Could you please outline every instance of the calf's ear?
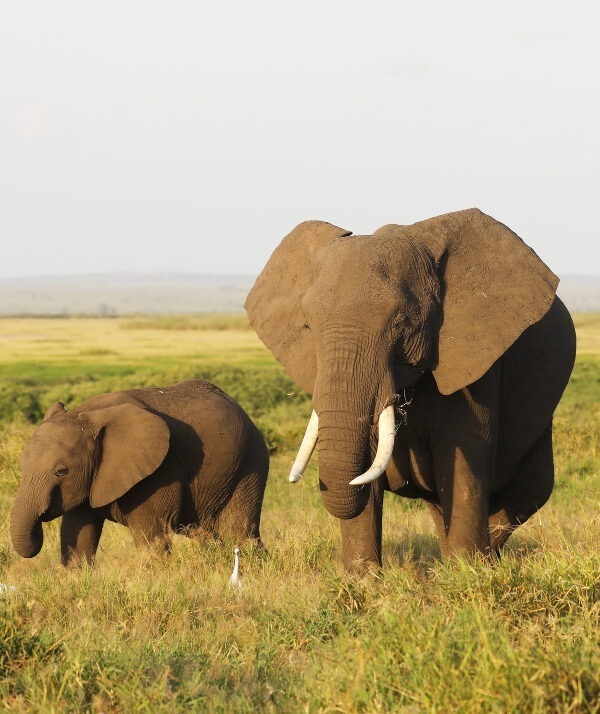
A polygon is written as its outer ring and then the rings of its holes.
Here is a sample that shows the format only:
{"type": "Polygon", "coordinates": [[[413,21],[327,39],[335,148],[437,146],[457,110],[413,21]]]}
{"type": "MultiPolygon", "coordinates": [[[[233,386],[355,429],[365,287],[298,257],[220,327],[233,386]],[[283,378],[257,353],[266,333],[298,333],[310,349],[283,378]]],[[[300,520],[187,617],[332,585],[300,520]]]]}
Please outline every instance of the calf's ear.
{"type": "Polygon", "coordinates": [[[101,442],[100,449],[101,453],[100,462],[90,490],[90,505],[95,508],[103,506],[116,500],[145,478],[155,472],[163,461],[168,451],[170,442],[170,434],[168,426],[161,417],[133,404],[124,404],[82,413],[78,416],[94,427],[101,442]]]}
{"type": "Polygon", "coordinates": [[[66,412],[65,405],[59,401],[52,404],[47,410],[42,421],[46,421],[58,414],[62,414],[66,412]]]}

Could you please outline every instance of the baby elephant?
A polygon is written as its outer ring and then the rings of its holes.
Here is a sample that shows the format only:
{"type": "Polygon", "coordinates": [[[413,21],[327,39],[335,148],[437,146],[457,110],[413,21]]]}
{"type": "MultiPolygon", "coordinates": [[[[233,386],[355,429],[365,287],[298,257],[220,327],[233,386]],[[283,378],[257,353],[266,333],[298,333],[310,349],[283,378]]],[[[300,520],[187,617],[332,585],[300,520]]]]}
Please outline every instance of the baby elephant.
{"type": "Polygon", "coordinates": [[[170,387],[132,390],[99,395],[68,412],[60,401],[49,408],[41,425],[35,430],[22,455],[22,478],[11,514],[11,538],[16,551],[23,557],[35,557],[43,545],[42,522],[62,516],[61,549],[63,565],[75,558],[93,562],[105,519],[130,526],[136,539],[168,543],[168,532],[191,527],[223,537],[260,539],[259,528],[262,503],[270,459],[262,436],[241,407],[214,385],[202,380],[189,380],[170,387]]]}

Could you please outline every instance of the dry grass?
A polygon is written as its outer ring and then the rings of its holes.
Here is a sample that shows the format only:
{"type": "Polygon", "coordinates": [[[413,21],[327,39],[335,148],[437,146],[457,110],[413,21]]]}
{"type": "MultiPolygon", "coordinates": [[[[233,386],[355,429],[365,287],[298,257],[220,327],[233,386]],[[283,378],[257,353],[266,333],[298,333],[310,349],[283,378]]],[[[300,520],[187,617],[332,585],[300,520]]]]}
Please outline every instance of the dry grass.
{"type": "Polygon", "coordinates": [[[600,356],[600,315],[597,313],[581,313],[573,315],[577,334],[577,352],[579,356],[588,355],[600,356]]]}
{"type": "MultiPolygon", "coordinates": [[[[314,464],[300,484],[288,485],[286,477],[295,444],[310,407],[306,401],[287,398],[271,359],[247,330],[234,331],[119,329],[119,320],[1,320],[0,333],[13,333],[12,344],[0,367],[12,371],[42,355],[38,375],[44,400],[67,385],[61,364],[72,343],[80,350],[108,350],[132,359],[136,354],[145,369],[166,370],[164,356],[186,362],[201,343],[210,365],[231,360],[242,367],[248,353],[253,372],[231,372],[232,385],[251,374],[263,380],[258,390],[266,396],[260,423],[278,437],[263,512],[262,532],[268,555],[242,547],[242,594],[228,592],[226,585],[233,564],[232,543],[197,542],[176,536],[171,557],[159,557],[145,550],[134,550],[128,530],[108,523],[95,569],[65,570],[58,563],[58,522],[47,524],[45,548],[35,560],[20,560],[9,546],[7,514],[19,476],[18,456],[32,426],[16,419],[0,426],[0,581],[17,585],[17,592],[0,600],[0,702],[11,711],[389,712],[600,712],[600,550],[600,381],[599,316],[577,318],[579,343],[586,346],[556,419],[557,486],[550,503],[511,538],[498,567],[479,563],[442,564],[430,517],[423,508],[389,496],[384,509],[384,571],[370,582],[346,578],[340,568],[338,524],[321,507],[314,464]],[[240,339],[240,354],[223,357],[240,339]],[[52,334],[70,342],[47,342],[52,334]],[[53,375],[54,386],[44,383],[45,374],[53,375]]],[[[86,356],[100,372],[115,355],[99,352],[86,356]]],[[[82,381],[73,383],[73,399],[89,387],[82,381]]],[[[144,378],[145,372],[135,366],[126,379],[144,378]]],[[[256,405],[251,384],[241,398],[256,405]]],[[[90,385],[111,385],[118,375],[90,385]]]]}
{"type": "Polygon", "coordinates": [[[54,319],[32,318],[0,318],[0,342],[2,346],[1,368],[5,369],[13,362],[43,361],[58,364],[87,364],[99,357],[107,357],[111,363],[132,364],[158,359],[162,361],[170,357],[198,359],[203,356],[218,357],[223,363],[245,363],[264,356],[264,348],[254,333],[247,328],[247,321],[233,317],[230,329],[224,329],[225,320],[223,316],[184,318],[118,318],[110,319],[88,318],[54,319]]]}

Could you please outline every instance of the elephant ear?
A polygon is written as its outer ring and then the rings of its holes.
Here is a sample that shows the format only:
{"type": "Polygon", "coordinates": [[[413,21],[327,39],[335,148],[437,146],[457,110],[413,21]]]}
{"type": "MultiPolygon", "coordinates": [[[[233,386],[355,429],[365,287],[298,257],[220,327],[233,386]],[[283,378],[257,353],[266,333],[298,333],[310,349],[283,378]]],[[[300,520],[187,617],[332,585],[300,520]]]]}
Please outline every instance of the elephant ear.
{"type": "Polygon", "coordinates": [[[437,367],[432,371],[441,394],[450,394],[478,380],[528,327],[540,320],[551,308],[559,280],[541,260],[514,232],[498,221],[476,209],[470,209],[421,222],[404,229],[407,233],[424,241],[438,261],[443,291],[443,320],[439,334],[437,367]]]}
{"type": "Polygon", "coordinates": [[[58,414],[64,414],[66,411],[64,404],[59,401],[52,404],[47,410],[44,416],[43,421],[47,421],[53,417],[58,414]]]}
{"type": "Polygon", "coordinates": [[[170,433],[167,425],[162,418],[144,409],[132,404],[122,404],[87,412],[83,412],[78,416],[97,429],[98,436],[101,440],[101,459],[91,487],[89,500],[92,507],[97,508],[117,500],[139,482],[154,472],[163,461],[169,449],[170,433]]]}
{"type": "Polygon", "coordinates": [[[251,324],[260,338],[286,370],[292,379],[307,392],[312,393],[316,372],[316,357],[314,339],[302,310],[301,301],[313,278],[313,258],[320,249],[339,238],[351,235],[350,232],[326,222],[316,221],[307,221],[300,224],[282,240],[258,277],[246,300],[245,306],[251,324]]]}

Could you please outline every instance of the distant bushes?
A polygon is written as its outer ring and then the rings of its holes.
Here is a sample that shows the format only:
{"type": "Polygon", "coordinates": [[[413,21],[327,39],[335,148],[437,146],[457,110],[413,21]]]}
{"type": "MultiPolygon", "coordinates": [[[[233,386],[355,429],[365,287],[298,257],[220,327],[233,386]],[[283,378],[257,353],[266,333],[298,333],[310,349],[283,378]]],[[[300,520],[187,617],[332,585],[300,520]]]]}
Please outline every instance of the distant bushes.
{"type": "Polygon", "coordinates": [[[141,316],[122,321],[118,327],[123,330],[171,330],[175,331],[194,330],[251,330],[246,313],[204,313],[195,315],[169,315],[141,316]]]}
{"type": "Polygon", "coordinates": [[[239,403],[257,424],[263,433],[271,451],[275,451],[286,439],[295,440],[301,431],[310,412],[308,395],[295,387],[277,364],[266,368],[192,364],[152,369],[140,369],[116,376],[84,377],[74,381],[41,382],[6,380],[0,381],[0,422],[22,420],[34,423],[40,422],[48,406],[54,402],[62,400],[69,409],[98,394],[136,388],[164,386],[188,379],[203,379],[214,383],[239,403]],[[282,409],[297,427],[283,431],[279,427],[280,418],[272,413],[282,409]],[[299,418],[294,421],[295,411],[299,418]]]}
{"type": "Polygon", "coordinates": [[[34,423],[41,419],[43,413],[40,401],[39,389],[26,384],[12,383],[5,382],[0,384],[0,421],[23,420],[34,423]]]}

